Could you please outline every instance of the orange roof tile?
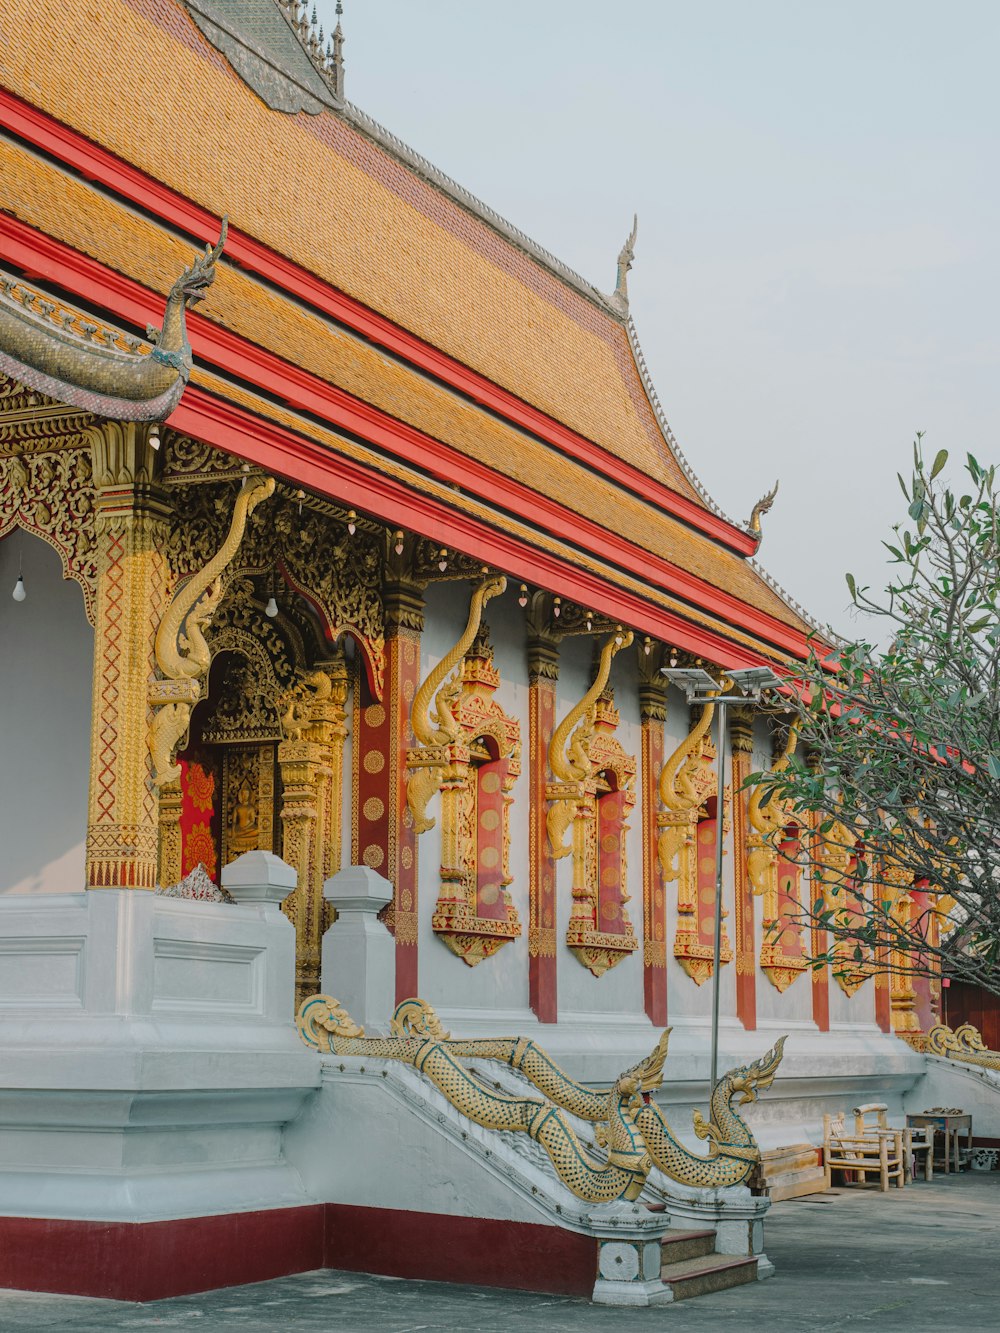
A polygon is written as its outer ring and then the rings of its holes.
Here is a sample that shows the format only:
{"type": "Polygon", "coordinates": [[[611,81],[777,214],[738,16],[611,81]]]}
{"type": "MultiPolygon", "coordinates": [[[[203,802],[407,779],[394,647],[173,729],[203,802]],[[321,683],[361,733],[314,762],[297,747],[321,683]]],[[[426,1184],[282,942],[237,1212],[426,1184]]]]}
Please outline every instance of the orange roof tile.
{"type": "MultiPolygon", "coordinates": [[[[269,109],[207,41],[175,0],[6,0],[4,26],[13,39],[0,49],[0,84],[216,215],[228,212],[232,224],[685,497],[706,504],[667,445],[645,391],[623,320],[421,175],[335,110],[293,115],[269,109]]],[[[223,265],[203,312],[209,319],[460,451],[532,487],[797,629],[809,626],[744,560],[557,452],[230,266],[223,265]]],[[[164,292],[190,257],[190,245],[57,168],[7,143],[5,154],[5,209],[149,287],[164,292]]]]}

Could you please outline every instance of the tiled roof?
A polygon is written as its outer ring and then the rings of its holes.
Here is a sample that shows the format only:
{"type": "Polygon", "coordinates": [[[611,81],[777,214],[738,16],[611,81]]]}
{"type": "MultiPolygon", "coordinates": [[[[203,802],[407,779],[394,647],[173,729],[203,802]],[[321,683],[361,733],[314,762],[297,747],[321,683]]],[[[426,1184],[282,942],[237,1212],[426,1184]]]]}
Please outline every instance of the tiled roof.
{"type": "MultiPolygon", "coordinates": [[[[625,323],[591,295],[450,196],[333,109],[291,115],[268,108],[203,36],[177,0],[7,0],[3,25],[16,38],[0,48],[0,82],[28,101],[216,215],[228,212],[232,224],[683,496],[708,506],[670,449],[640,373],[625,323]]],[[[209,319],[443,442],[529,485],[799,630],[807,624],[744,560],[559,453],[225,263],[201,312],[209,319]]],[[[163,292],[190,257],[190,244],[38,158],[5,144],[4,208],[147,286],[163,292]]]]}

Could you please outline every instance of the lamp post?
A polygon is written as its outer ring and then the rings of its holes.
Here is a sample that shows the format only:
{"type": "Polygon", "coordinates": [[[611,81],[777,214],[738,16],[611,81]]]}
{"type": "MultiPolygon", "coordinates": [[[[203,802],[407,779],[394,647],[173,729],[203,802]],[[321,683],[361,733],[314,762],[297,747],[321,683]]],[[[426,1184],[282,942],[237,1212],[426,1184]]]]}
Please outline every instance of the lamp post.
{"type": "Polygon", "coordinates": [[[723,823],[725,774],[726,716],[728,705],[759,701],[764,690],[780,686],[782,682],[768,667],[727,670],[723,674],[739,693],[724,694],[720,685],[707,671],[700,668],[679,668],[667,667],[660,670],[670,682],[684,691],[688,703],[714,704],[717,710],[718,728],[717,770],[716,855],[716,876],[713,957],[713,978],[710,1079],[710,1099],[715,1090],[717,1076],[720,995],[723,858],[723,823]]]}

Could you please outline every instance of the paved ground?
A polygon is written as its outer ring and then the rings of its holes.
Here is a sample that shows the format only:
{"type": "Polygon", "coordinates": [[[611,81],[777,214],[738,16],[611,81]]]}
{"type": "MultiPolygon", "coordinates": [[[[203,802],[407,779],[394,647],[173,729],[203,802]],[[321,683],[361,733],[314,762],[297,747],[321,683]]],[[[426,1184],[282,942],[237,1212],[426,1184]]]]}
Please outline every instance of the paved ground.
{"type": "Polygon", "coordinates": [[[787,1333],[796,1330],[873,1328],[882,1333],[950,1332],[991,1333],[1000,1328],[1000,1172],[943,1177],[886,1194],[850,1189],[775,1205],[767,1223],[767,1251],[779,1271],[768,1281],[656,1309],[612,1310],[569,1299],[321,1271],[240,1288],[141,1305],[0,1291],[0,1329],[5,1333],[105,1333],[129,1329],[176,1329],[202,1333],[281,1333],[298,1330],[328,1333],[416,1333],[543,1330],[547,1333],[584,1333],[588,1330],[719,1330],[736,1322],[739,1328],[787,1333]]]}

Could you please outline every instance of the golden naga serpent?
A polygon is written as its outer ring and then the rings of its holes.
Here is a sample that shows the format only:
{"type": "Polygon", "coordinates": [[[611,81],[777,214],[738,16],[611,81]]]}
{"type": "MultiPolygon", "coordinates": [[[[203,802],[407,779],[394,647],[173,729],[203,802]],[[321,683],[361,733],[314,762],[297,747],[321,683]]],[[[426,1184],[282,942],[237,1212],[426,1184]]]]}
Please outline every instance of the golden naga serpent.
{"type": "Polygon", "coordinates": [[[711,1143],[708,1157],[700,1157],[681,1144],[649,1094],[661,1085],[669,1035],[665,1030],[651,1055],[619,1076],[609,1091],[594,1090],[569,1078],[538,1044],[524,1038],[453,1039],[443,1029],[432,1007],[416,997],[402,1002],[393,1015],[390,1038],[367,1038],[335,1000],[319,995],[302,1005],[297,1024],[306,1044],[336,1052],[404,1060],[431,1079],[458,1111],[487,1128],[528,1131],[545,1149],[559,1178],[578,1197],[592,1203],[637,1199],[653,1165],[677,1182],[706,1189],[744,1183],[760,1156],[751,1131],[733,1107],[755,1101],[758,1090],[770,1086],[782,1057],[784,1037],[762,1059],[724,1075],[713,1094],[709,1124],[695,1111],[695,1131],[711,1143]],[[547,1100],[540,1102],[493,1091],[459,1062],[471,1058],[502,1062],[521,1073],[547,1100]],[[595,1138],[609,1149],[607,1165],[592,1161],[587,1155],[563,1113],[595,1124],[595,1138]]]}
{"type": "Polygon", "coordinates": [[[637,1079],[629,1073],[620,1076],[609,1093],[604,1095],[608,1158],[605,1165],[589,1157],[562,1111],[550,1102],[500,1093],[486,1085],[461,1064],[449,1041],[419,1034],[368,1039],[335,999],[320,995],[303,1002],[297,1020],[300,1035],[307,1044],[336,1054],[393,1059],[412,1066],[432,1082],[461,1114],[487,1129],[525,1132],[543,1147],[562,1183],[584,1202],[596,1204],[638,1199],[653,1163],[634,1125],[634,1115],[640,1104],[637,1079]]]}

